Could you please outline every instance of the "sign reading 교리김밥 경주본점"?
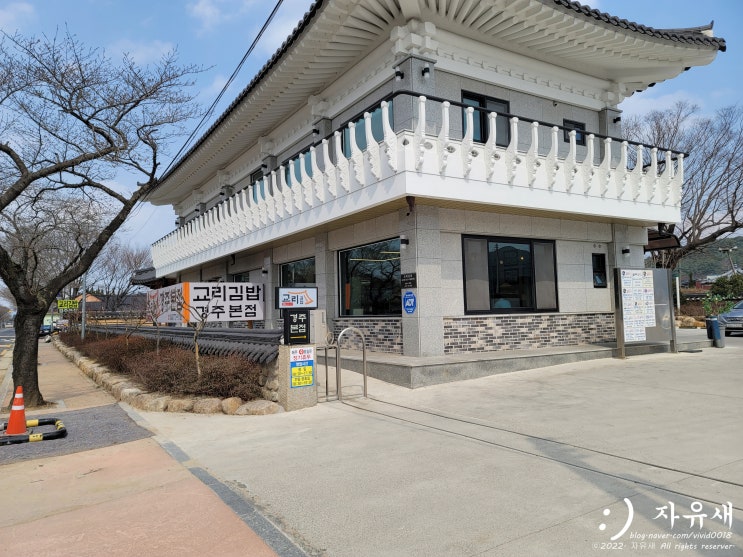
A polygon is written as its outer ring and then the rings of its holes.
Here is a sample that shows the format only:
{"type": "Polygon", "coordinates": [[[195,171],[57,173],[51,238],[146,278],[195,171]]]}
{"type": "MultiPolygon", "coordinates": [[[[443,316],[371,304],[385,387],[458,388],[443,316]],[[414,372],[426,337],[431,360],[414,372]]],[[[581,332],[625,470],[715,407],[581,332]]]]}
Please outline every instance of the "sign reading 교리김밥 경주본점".
{"type": "Polygon", "coordinates": [[[207,322],[264,320],[264,285],[245,282],[186,282],[148,292],[148,310],[153,319],[162,323],[182,323],[197,322],[205,318],[207,322]]]}

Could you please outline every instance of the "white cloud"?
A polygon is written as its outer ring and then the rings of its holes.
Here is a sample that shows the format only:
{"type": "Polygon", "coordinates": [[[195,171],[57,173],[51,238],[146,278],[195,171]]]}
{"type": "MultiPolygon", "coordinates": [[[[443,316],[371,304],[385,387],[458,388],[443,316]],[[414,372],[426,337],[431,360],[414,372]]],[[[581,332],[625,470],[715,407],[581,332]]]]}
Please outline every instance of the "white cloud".
{"type": "Polygon", "coordinates": [[[16,30],[20,30],[28,23],[36,19],[36,13],[33,5],[25,2],[14,2],[0,7],[0,29],[12,35],[16,30]]]}
{"type": "Polygon", "coordinates": [[[138,64],[142,65],[158,61],[168,52],[174,50],[174,44],[157,40],[139,42],[127,39],[123,39],[112,44],[107,48],[108,54],[114,56],[127,54],[138,64]]]}
{"type": "Polygon", "coordinates": [[[304,12],[300,14],[295,11],[289,14],[285,13],[279,13],[274,19],[271,24],[262,37],[258,49],[264,53],[271,55],[275,53],[292,32],[299,22],[304,12]]]}
{"type": "Polygon", "coordinates": [[[202,102],[211,102],[221,91],[227,82],[228,79],[225,75],[219,74],[212,79],[212,82],[199,90],[199,96],[202,97],[202,102]]]}
{"type": "Polygon", "coordinates": [[[198,0],[198,2],[187,4],[187,11],[189,15],[199,21],[200,25],[199,33],[203,33],[211,31],[227,18],[222,9],[223,2],[216,0],[198,0]]]}

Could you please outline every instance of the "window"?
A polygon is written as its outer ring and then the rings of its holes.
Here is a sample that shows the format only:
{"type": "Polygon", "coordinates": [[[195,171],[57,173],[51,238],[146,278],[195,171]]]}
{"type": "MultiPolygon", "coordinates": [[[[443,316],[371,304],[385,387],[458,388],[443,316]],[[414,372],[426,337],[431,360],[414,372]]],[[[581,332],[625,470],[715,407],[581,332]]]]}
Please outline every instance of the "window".
{"type": "MultiPolygon", "coordinates": [[[[370,112],[371,120],[372,135],[376,142],[380,142],[384,136],[382,113],[381,107],[379,107],[370,112]]],[[[356,143],[363,152],[367,147],[365,128],[365,121],[363,116],[353,121],[355,128],[356,143]]],[[[349,129],[347,126],[342,129],[342,147],[343,153],[348,159],[351,155],[351,138],[349,129]]],[[[390,118],[392,118],[392,102],[388,101],[390,118]]]]}
{"type": "Polygon", "coordinates": [[[569,132],[572,130],[576,130],[576,144],[584,146],[586,145],[585,130],[586,130],[585,123],[569,120],[563,120],[563,127],[564,141],[569,143],[570,139],[569,132]]]}
{"type": "Polygon", "coordinates": [[[315,286],[316,282],[315,267],[315,258],[311,257],[306,259],[280,265],[280,278],[282,287],[292,287],[315,286]]]}
{"type": "MultiPolygon", "coordinates": [[[[476,109],[473,113],[473,138],[475,142],[483,143],[487,142],[489,135],[489,113],[494,112],[498,115],[496,119],[496,144],[500,146],[508,146],[510,139],[510,133],[508,117],[501,115],[509,113],[509,103],[505,101],[465,92],[462,95],[462,102],[467,106],[471,106],[476,109]]],[[[463,133],[466,133],[466,115],[464,107],[462,112],[463,124],[463,133]]]]}
{"type": "Polygon", "coordinates": [[[463,237],[463,251],[465,286],[465,305],[467,313],[478,313],[536,311],[557,311],[557,292],[555,254],[555,245],[553,241],[491,237],[463,237]]]}
{"type": "Polygon", "coordinates": [[[599,254],[595,253],[592,256],[592,271],[594,288],[607,288],[606,256],[604,253],[599,254]]]}
{"type": "Polygon", "coordinates": [[[400,248],[399,237],[388,240],[366,245],[339,252],[341,316],[384,315],[401,315],[400,248]]]}
{"type": "Polygon", "coordinates": [[[265,199],[265,184],[264,175],[262,169],[260,169],[250,174],[250,184],[254,186],[252,190],[252,199],[254,203],[258,203],[259,195],[261,199],[265,199]]]}
{"type": "Polygon", "coordinates": [[[298,183],[301,176],[301,165],[304,161],[305,170],[308,177],[312,176],[311,152],[308,150],[298,154],[294,159],[285,161],[284,166],[284,173],[285,183],[290,187],[296,183],[298,183]]]}

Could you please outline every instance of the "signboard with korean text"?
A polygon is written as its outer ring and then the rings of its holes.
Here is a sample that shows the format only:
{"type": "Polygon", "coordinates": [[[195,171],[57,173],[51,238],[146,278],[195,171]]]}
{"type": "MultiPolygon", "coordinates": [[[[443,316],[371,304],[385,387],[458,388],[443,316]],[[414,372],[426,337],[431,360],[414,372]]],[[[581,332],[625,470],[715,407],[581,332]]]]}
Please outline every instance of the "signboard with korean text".
{"type": "Polygon", "coordinates": [[[299,347],[291,348],[290,353],[290,362],[291,388],[314,386],[314,347],[310,346],[299,347]]]}
{"type": "Polygon", "coordinates": [[[675,351],[676,346],[670,271],[666,269],[615,269],[616,324],[618,348],[622,351],[625,343],[671,341],[675,351]]]}
{"type": "Polygon", "coordinates": [[[79,309],[80,302],[77,300],[57,300],[57,306],[58,310],[75,310],[79,309]]]}
{"type": "Polygon", "coordinates": [[[646,327],[652,327],[656,326],[655,315],[655,304],[652,269],[620,269],[620,284],[623,313],[624,335],[626,342],[646,341],[646,327]]]}
{"type": "Polygon", "coordinates": [[[182,323],[197,322],[204,319],[208,322],[264,320],[264,285],[245,282],[186,282],[148,292],[148,310],[157,322],[172,323],[182,323]]]}
{"type": "Polygon", "coordinates": [[[408,289],[417,288],[417,273],[403,273],[400,275],[401,281],[401,289],[408,289]]]}
{"type": "Polygon", "coordinates": [[[310,342],[310,314],[308,309],[283,309],[284,341],[288,345],[295,344],[306,344],[310,342]]]}
{"type": "Polygon", "coordinates": [[[276,301],[278,309],[302,308],[311,309],[317,309],[317,287],[298,287],[292,288],[280,287],[276,289],[276,301]]]}

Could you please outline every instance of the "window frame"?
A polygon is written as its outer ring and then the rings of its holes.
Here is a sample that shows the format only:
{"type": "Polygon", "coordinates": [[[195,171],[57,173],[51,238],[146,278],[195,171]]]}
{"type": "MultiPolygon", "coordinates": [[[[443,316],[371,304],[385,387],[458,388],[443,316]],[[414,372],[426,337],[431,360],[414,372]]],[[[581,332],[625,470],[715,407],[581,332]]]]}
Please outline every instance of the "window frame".
{"type": "Polygon", "coordinates": [[[461,238],[462,258],[464,315],[477,315],[527,313],[554,313],[559,312],[559,293],[557,267],[557,258],[556,241],[538,238],[527,238],[507,236],[499,236],[463,234],[461,238]],[[490,309],[468,309],[468,273],[467,264],[466,240],[485,240],[486,254],[489,254],[489,246],[491,242],[506,243],[529,244],[531,264],[530,272],[531,282],[529,295],[532,301],[532,307],[494,307],[491,286],[493,268],[487,263],[488,298],[490,302],[490,309]],[[537,280],[538,276],[534,253],[534,244],[543,244],[550,245],[552,251],[551,274],[553,278],[554,290],[551,294],[554,298],[554,307],[541,308],[537,293],[537,280]]]}
{"type": "Polygon", "coordinates": [[[496,98],[468,91],[462,90],[461,94],[462,110],[462,131],[463,137],[466,132],[466,115],[465,111],[467,107],[480,108],[474,112],[479,115],[479,123],[474,124],[476,129],[479,124],[479,130],[473,130],[473,141],[480,144],[485,144],[489,138],[489,120],[488,116],[491,111],[497,113],[496,124],[496,146],[507,148],[511,141],[509,119],[506,115],[510,114],[510,101],[496,98]],[[503,112],[488,109],[488,102],[495,103],[499,103],[505,106],[506,110],[503,112]],[[505,129],[505,134],[506,138],[505,142],[498,141],[497,134],[499,122],[505,129]],[[473,101],[478,103],[478,105],[468,104],[468,100],[473,101]],[[477,139],[475,131],[479,131],[480,139],[477,139]]]}
{"type": "Polygon", "coordinates": [[[608,288],[608,281],[606,259],[606,253],[592,253],[592,279],[594,288],[608,288]]]}
{"type": "MultiPolygon", "coordinates": [[[[392,317],[401,317],[403,312],[402,307],[402,292],[400,266],[399,264],[396,272],[397,276],[397,286],[389,289],[391,292],[395,292],[399,303],[399,311],[395,313],[366,313],[356,314],[346,313],[356,308],[350,308],[345,309],[347,297],[347,283],[350,296],[351,282],[344,283],[344,267],[343,254],[367,247],[388,242],[398,242],[397,250],[400,251],[399,236],[358,245],[343,249],[337,250],[338,280],[338,317],[342,319],[345,318],[369,318],[392,317]]],[[[401,261],[399,254],[396,260],[401,261]]],[[[363,311],[365,308],[359,308],[363,311]]]]}
{"type": "Polygon", "coordinates": [[[292,288],[310,285],[315,286],[317,285],[316,262],[316,257],[314,256],[304,258],[279,264],[279,282],[281,287],[292,288]],[[284,277],[284,269],[289,266],[311,261],[312,261],[312,270],[314,277],[314,281],[310,282],[297,284],[296,282],[291,284],[285,284],[284,277]]]}
{"type": "Polygon", "coordinates": [[[570,142],[569,131],[576,130],[576,145],[585,146],[586,144],[586,123],[567,119],[563,119],[563,136],[564,142],[570,142]]]}

